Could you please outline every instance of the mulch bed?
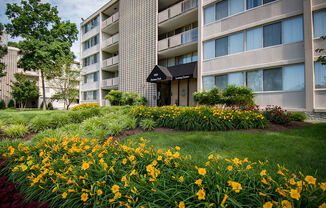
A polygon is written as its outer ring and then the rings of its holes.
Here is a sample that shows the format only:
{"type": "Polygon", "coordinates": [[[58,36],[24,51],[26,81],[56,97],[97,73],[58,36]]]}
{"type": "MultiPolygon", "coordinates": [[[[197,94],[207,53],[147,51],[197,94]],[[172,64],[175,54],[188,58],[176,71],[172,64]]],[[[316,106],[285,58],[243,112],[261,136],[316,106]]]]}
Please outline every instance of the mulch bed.
{"type": "MultiPolygon", "coordinates": [[[[37,133],[30,132],[29,133],[24,136],[25,137],[19,138],[26,141],[27,141],[33,138],[33,136],[37,133]]],[[[0,133],[0,141],[5,139],[9,139],[11,138],[6,135],[2,133],[0,133]]]]}
{"type": "MultiPolygon", "coordinates": [[[[222,131],[225,132],[244,132],[255,133],[276,132],[282,132],[293,129],[305,126],[309,126],[313,124],[309,122],[305,122],[293,121],[288,124],[288,125],[271,124],[270,123],[268,128],[262,129],[246,129],[234,130],[222,131]]],[[[190,132],[192,131],[178,130],[166,128],[155,128],[154,130],[150,131],[146,131],[138,127],[138,128],[122,132],[120,135],[113,137],[117,139],[114,140],[121,140],[127,137],[137,134],[141,134],[150,132],[159,133],[171,133],[186,132],[190,132]]]]}

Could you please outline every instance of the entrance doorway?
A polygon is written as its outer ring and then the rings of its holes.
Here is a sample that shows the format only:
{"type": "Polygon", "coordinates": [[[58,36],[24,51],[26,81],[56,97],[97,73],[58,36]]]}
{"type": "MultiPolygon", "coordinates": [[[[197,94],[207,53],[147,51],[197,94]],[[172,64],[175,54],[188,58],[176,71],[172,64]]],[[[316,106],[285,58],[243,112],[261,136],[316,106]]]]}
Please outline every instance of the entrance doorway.
{"type": "Polygon", "coordinates": [[[158,82],[157,85],[157,105],[160,106],[170,105],[171,103],[171,82],[169,81],[165,82],[158,82]]]}

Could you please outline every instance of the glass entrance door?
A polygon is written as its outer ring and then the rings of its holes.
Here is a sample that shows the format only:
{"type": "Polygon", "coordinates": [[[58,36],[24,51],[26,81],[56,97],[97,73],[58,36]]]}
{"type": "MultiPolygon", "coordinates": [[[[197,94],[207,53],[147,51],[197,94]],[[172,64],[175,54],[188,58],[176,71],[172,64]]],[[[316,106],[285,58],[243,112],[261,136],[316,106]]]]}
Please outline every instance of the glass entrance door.
{"type": "Polygon", "coordinates": [[[157,83],[157,95],[158,99],[157,101],[157,105],[160,106],[170,105],[171,103],[171,82],[169,81],[167,82],[163,82],[157,83]]]}

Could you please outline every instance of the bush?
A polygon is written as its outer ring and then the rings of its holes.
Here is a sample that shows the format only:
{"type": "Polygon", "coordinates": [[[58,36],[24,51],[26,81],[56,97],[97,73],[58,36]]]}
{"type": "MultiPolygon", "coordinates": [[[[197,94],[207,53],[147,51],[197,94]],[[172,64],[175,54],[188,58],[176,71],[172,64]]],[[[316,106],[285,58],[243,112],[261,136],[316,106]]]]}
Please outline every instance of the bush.
{"type": "Polygon", "coordinates": [[[119,135],[123,130],[123,126],[122,125],[118,123],[113,122],[109,124],[108,127],[108,135],[113,136],[119,135]]]}
{"type": "Polygon", "coordinates": [[[246,87],[242,86],[228,85],[224,90],[222,94],[223,98],[223,103],[225,103],[227,105],[233,105],[237,104],[242,105],[252,105],[255,103],[254,100],[254,95],[251,88],[246,87]]]}
{"type": "Polygon", "coordinates": [[[14,124],[16,124],[27,125],[28,121],[26,118],[20,115],[16,115],[14,116],[9,119],[9,123],[14,124]]]}
{"type": "Polygon", "coordinates": [[[268,105],[263,112],[264,115],[267,119],[269,121],[276,124],[287,124],[292,121],[291,114],[286,112],[287,111],[282,110],[282,109],[280,106],[268,105]]]}
{"type": "Polygon", "coordinates": [[[199,92],[195,92],[194,95],[194,100],[198,102],[201,105],[214,105],[219,104],[223,101],[222,100],[221,94],[218,88],[215,88],[209,91],[199,92]]]}
{"type": "Polygon", "coordinates": [[[306,114],[299,112],[293,112],[290,114],[291,120],[296,121],[300,121],[302,122],[306,120],[307,118],[306,114]]]}
{"type": "Polygon", "coordinates": [[[123,94],[122,99],[122,104],[125,105],[129,105],[131,106],[136,105],[137,101],[137,100],[139,96],[137,92],[127,92],[123,94]]]}
{"type": "Polygon", "coordinates": [[[156,123],[151,119],[144,119],[140,121],[140,127],[144,130],[149,131],[154,129],[156,125],[156,123]]]}
{"type": "Polygon", "coordinates": [[[78,105],[77,105],[71,108],[72,111],[78,110],[92,108],[101,106],[97,103],[86,103],[88,104],[83,103],[78,105]]]}
{"type": "Polygon", "coordinates": [[[71,123],[70,117],[68,113],[54,113],[54,115],[53,113],[49,119],[50,121],[50,127],[54,129],[57,128],[61,127],[70,123],[71,123]]]}
{"type": "Polygon", "coordinates": [[[287,207],[318,207],[325,202],[326,184],[314,177],[292,172],[281,166],[270,165],[266,162],[252,162],[247,159],[232,159],[224,158],[214,155],[207,155],[206,165],[198,163],[189,157],[180,153],[180,147],[175,147],[164,151],[148,147],[145,140],[141,139],[134,142],[130,141],[125,144],[113,143],[111,138],[99,146],[94,140],[75,137],[70,138],[65,137],[60,139],[44,139],[37,144],[33,145],[20,144],[18,148],[10,146],[4,155],[7,160],[7,165],[2,172],[10,176],[10,180],[20,183],[20,190],[27,195],[26,198],[36,200],[49,202],[50,207],[120,207],[124,206],[137,207],[195,207],[269,207],[275,206],[269,204],[288,204],[287,207]]]}
{"type": "Polygon", "coordinates": [[[0,133],[2,131],[6,124],[6,122],[2,120],[0,120],[0,133]]]}
{"type": "Polygon", "coordinates": [[[4,100],[0,100],[0,109],[6,109],[6,102],[5,104],[4,100]]]}
{"type": "Polygon", "coordinates": [[[30,121],[29,126],[30,130],[34,132],[38,132],[43,131],[47,129],[51,128],[51,123],[50,125],[51,121],[50,118],[46,116],[36,116],[30,121]]]}
{"type": "Polygon", "coordinates": [[[123,95],[122,91],[116,90],[111,90],[105,98],[106,99],[108,99],[113,106],[118,105],[118,106],[122,104],[122,95],[123,95]]]}
{"type": "Polygon", "coordinates": [[[240,129],[259,128],[263,128],[267,125],[267,121],[265,117],[259,112],[236,110],[224,110],[213,107],[198,106],[196,107],[180,107],[172,106],[154,107],[138,106],[140,107],[135,107],[131,110],[130,114],[134,116],[139,120],[146,119],[146,118],[153,119],[157,123],[158,127],[164,127],[171,128],[179,130],[195,130],[210,131],[221,130],[240,129]]]}
{"type": "Polygon", "coordinates": [[[28,128],[26,126],[22,125],[9,125],[8,127],[4,128],[4,133],[8,136],[13,138],[16,137],[24,137],[28,132],[28,128]]]}
{"type": "Polygon", "coordinates": [[[137,125],[137,121],[136,119],[132,117],[133,118],[126,118],[124,121],[124,129],[128,130],[131,129],[135,129],[137,125]]]}
{"type": "Polygon", "coordinates": [[[136,101],[136,105],[147,105],[147,101],[148,102],[146,97],[142,96],[139,96],[136,101]]]}
{"type": "Polygon", "coordinates": [[[52,102],[49,102],[47,106],[47,109],[50,110],[54,110],[52,102]]]}
{"type": "Polygon", "coordinates": [[[8,104],[8,108],[16,108],[15,103],[13,99],[10,99],[9,103],[8,104]]]}

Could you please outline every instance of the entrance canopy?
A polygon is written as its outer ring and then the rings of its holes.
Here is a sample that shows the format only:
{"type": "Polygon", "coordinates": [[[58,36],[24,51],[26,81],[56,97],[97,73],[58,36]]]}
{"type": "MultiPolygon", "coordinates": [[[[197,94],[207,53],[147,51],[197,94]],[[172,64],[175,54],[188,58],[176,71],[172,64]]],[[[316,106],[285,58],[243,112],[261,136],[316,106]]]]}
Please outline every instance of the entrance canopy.
{"type": "Polygon", "coordinates": [[[170,67],[167,67],[156,65],[150,74],[147,79],[147,83],[148,82],[156,83],[161,81],[178,80],[194,78],[198,77],[197,76],[197,62],[193,62],[191,63],[183,64],[170,67]]]}

